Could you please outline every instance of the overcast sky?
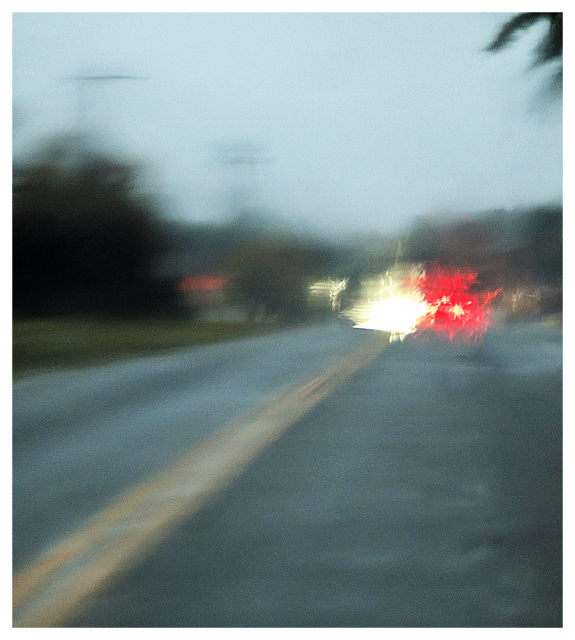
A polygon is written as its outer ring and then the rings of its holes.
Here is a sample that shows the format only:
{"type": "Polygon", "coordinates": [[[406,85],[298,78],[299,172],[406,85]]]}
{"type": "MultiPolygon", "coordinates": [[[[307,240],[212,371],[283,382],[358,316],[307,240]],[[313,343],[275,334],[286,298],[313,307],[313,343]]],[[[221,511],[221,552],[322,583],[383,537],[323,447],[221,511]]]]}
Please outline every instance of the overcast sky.
{"type": "Polygon", "coordinates": [[[532,50],[543,30],[538,27],[527,33],[508,50],[494,56],[481,52],[511,13],[382,13],[18,13],[13,17],[13,99],[15,107],[14,149],[17,155],[48,134],[74,130],[78,125],[78,83],[69,78],[81,75],[128,74],[142,79],[91,83],[86,92],[80,126],[97,135],[102,144],[148,165],[151,189],[164,193],[171,215],[188,220],[223,220],[229,213],[233,184],[244,183],[251,202],[280,216],[331,232],[376,230],[387,234],[403,230],[418,216],[440,212],[459,213],[562,201],[562,128],[560,102],[548,105],[542,97],[545,71],[528,71],[532,50]],[[226,164],[223,149],[230,144],[242,145],[262,162],[248,167],[226,164]]]}

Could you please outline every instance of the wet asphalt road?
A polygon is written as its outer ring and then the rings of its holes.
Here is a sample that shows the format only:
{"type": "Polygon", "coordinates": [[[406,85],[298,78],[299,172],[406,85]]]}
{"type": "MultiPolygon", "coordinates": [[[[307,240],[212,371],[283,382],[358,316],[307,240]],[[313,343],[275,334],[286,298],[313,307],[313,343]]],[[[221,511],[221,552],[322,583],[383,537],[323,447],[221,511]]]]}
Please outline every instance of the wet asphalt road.
{"type": "Polygon", "coordinates": [[[18,382],[13,386],[13,564],[16,571],[33,560],[42,549],[69,533],[129,488],[164,469],[208,437],[284,388],[319,374],[336,360],[371,339],[366,332],[351,331],[346,324],[334,323],[190,349],[169,355],[133,359],[98,367],[45,374],[18,382]]]}
{"type": "Polygon", "coordinates": [[[74,627],[550,627],[562,625],[562,519],[562,398],[561,331],[538,325],[517,325],[493,330],[479,349],[434,340],[393,345],[293,427],[259,457],[229,489],[173,533],[148,557],[87,604],[67,626],[74,627]]]}

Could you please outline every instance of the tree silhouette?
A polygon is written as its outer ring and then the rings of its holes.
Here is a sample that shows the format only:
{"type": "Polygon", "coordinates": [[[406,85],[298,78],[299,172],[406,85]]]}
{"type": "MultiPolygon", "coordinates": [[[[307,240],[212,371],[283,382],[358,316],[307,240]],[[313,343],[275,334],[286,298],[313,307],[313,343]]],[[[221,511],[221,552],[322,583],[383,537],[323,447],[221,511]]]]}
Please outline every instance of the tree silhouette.
{"type": "Polygon", "coordinates": [[[498,52],[507,47],[513,42],[519,33],[542,21],[548,22],[548,31],[541,39],[534,51],[534,60],[531,66],[536,67],[552,63],[559,63],[557,69],[552,77],[552,91],[562,93],[563,69],[562,63],[563,45],[563,14],[550,12],[544,13],[527,12],[517,14],[503,25],[494,39],[486,48],[486,52],[498,52]]]}
{"type": "Polygon", "coordinates": [[[48,145],[47,150],[31,160],[14,166],[13,193],[13,301],[15,314],[36,316],[69,313],[103,313],[108,314],[145,312],[167,302],[151,274],[154,261],[162,249],[154,203],[139,193],[137,186],[139,167],[96,154],[78,155],[73,139],[64,138],[48,145]]]}

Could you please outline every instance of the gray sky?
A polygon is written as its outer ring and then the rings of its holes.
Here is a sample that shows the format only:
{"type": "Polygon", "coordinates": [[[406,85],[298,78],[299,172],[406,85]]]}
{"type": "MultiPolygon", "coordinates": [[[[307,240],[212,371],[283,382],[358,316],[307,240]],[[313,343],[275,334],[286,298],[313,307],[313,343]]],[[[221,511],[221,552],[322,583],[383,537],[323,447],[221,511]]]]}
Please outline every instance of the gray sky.
{"type": "Polygon", "coordinates": [[[97,134],[102,143],[149,165],[150,188],[165,194],[173,215],[189,220],[221,220],[226,217],[231,185],[243,180],[250,188],[252,202],[278,215],[328,232],[401,231],[420,215],[559,202],[562,196],[562,127],[560,102],[549,105],[541,98],[545,71],[528,71],[532,49],[543,29],[535,28],[498,56],[481,52],[509,13],[382,13],[18,13],[13,17],[13,97],[18,121],[12,137],[16,154],[47,134],[71,130],[76,126],[77,88],[70,76],[112,74],[143,76],[142,80],[92,84],[87,92],[82,125],[97,134]],[[221,162],[221,145],[248,141],[267,162],[250,168],[234,169],[221,162]]]}

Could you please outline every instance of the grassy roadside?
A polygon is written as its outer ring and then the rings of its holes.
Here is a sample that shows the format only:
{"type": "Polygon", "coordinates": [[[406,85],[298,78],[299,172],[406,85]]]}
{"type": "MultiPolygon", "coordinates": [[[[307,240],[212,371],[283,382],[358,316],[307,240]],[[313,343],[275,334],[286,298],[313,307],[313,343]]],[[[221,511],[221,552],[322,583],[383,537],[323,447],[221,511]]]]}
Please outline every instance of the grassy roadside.
{"type": "Polygon", "coordinates": [[[59,318],[38,320],[13,321],[13,376],[15,380],[35,372],[104,363],[124,358],[162,353],[193,346],[267,333],[281,329],[281,325],[264,325],[256,323],[193,323],[189,321],[159,320],[133,320],[103,321],[84,319],[59,318]]]}

